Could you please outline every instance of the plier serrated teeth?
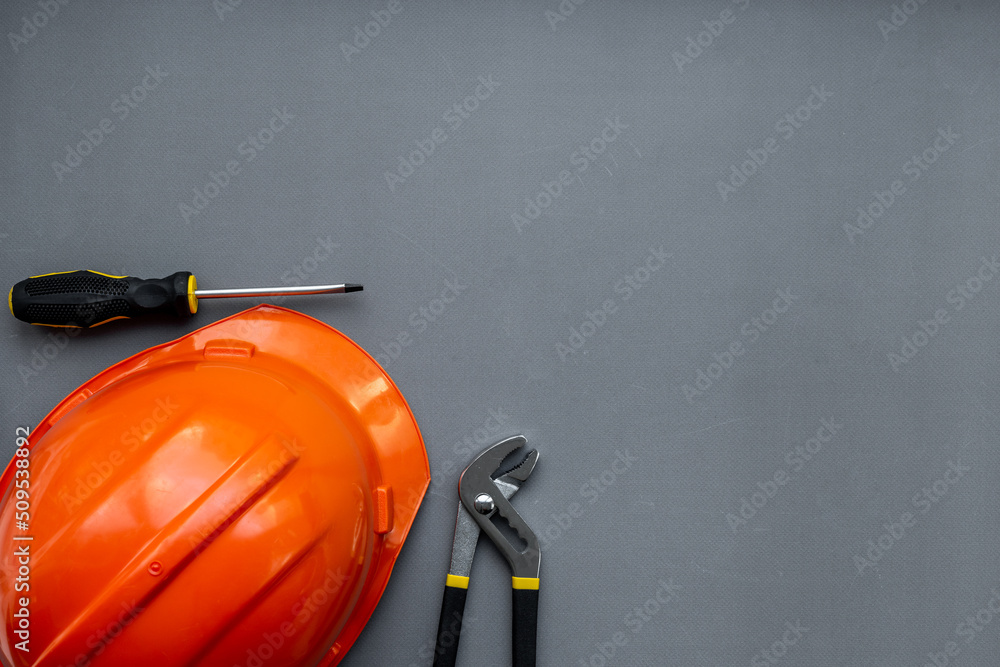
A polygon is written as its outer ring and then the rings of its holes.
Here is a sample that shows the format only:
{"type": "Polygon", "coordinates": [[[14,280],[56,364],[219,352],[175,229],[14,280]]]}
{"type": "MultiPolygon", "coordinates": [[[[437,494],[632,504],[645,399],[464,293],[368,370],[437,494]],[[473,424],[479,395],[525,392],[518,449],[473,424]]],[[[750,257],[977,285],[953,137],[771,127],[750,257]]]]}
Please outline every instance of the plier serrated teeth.
{"type": "Polygon", "coordinates": [[[494,478],[506,457],[526,445],[525,436],[518,435],[496,443],[479,454],[463,472],[459,482],[459,505],[451,563],[447,578],[438,631],[434,667],[455,667],[468,587],[475,552],[481,532],[485,532],[510,564],[512,571],[513,633],[513,667],[531,667],[535,666],[540,563],[540,549],[537,537],[509,502],[532,473],[538,459],[538,452],[532,449],[515,468],[494,478]],[[525,544],[516,546],[508,540],[494,522],[497,517],[503,519],[525,544]]]}

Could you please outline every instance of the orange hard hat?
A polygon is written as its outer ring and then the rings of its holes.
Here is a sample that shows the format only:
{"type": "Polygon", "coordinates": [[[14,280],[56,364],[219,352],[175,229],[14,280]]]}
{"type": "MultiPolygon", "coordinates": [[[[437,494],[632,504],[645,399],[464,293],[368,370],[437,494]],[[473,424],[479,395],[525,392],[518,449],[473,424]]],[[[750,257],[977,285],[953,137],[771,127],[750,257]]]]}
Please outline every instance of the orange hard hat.
{"type": "Polygon", "coordinates": [[[430,480],[426,453],[415,419],[399,390],[376,362],[346,336],[318,321],[282,307],[259,306],[117,363],[73,392],[42,421],[0,479],[0,603],[7,627],[0,637],[0,655],[13,667],[324,667],[337,664],[356,639],[381,596],[430,480]]]}

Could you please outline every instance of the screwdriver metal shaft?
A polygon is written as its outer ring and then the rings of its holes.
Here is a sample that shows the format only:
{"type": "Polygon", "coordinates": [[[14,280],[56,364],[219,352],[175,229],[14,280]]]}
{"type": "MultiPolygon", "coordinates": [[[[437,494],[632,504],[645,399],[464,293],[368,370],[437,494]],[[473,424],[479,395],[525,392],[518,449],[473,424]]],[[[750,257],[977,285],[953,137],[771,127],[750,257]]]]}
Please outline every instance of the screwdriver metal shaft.
{"type": "Polygon", "coordinates": [[[335,284],[333,285],[299,286],[279,287],[245,288],[207,290],[197,289],[193,292],[199,299],[208,298],[253,297],[306,295],[347,293],[364,290],[361,284],[335,284]]]}

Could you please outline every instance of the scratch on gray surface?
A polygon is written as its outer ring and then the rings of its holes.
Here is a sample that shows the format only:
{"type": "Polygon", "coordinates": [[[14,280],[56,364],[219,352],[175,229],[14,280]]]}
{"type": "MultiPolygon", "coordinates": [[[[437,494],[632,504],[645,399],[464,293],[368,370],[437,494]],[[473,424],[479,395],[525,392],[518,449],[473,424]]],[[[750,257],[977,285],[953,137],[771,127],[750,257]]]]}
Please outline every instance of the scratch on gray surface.
{"type": "Polygon", "coordinates": [[[457,94],[461,95],[461,90],[457,79],[454,73],[450,64],[444,55],[439,49],[437,52],[441,57],[444,62],[449,73],[454,83],[457,94]]]}
{"type": "Polygon", "coordinates": [[[873,341],[872,345],[866,357],[866,362],[870,359],[875,352],[878,346],[878,345],[877,341],[873,341]]]}
{"type": "Polygon", "coordinates": [[[790,429],[791,403],[787,405],[786,413],[785,428],[784,441],[785,445],[790,444],[790,429]]]}
{"type": "Polygon", "coordinates": [[[427,491],[427,497],[435,496],[443,499],[450,502],[456,499],[450,495],[438,492],[431,487],[430,486],[427,491]]]}
{"type": "Polygon", "coordinates": [[[391,230],[409,242],[429,257],[440,266],[457,278],[457,273],[442,262],[438,258],[428,251],[415,241],[404,234],[394,227],[389,226],[391,230]]]}
{"type": "Polygon", "coordinates": [[[531,154],[542,151],[557,148],[568,145],[572,142],[564,142],[564,143],[536,148],[525,152],[516,154],[514,157],[518,157],[531,154]]]}
{"type": "MultiPolygon", "coordinates": [[[[424,201],[420,201],[422,202],[417,202],[417,205],[427,208],[447,212],[451,211],[453,207],[444,205],[439,205],[424,201]]],[[[460,214],[460,205],[457,210],[460,214]]]]}
{"type": "MultiPolygon", "coordinates": [[[[845,595],[849,595],[857,582],[865,575],[862,573],[856,573],[851,582],[845,595]]],[[[875,570],[870,574],[880,580],[882,578],[880,572],[877,570],[875,570]]]]}
{"type": "Polygon", "coordinates": [[[913,293],[919,298],[917,299],[923,299],[923,297],[917,289],[916,286],[920,284],[920,280],[916,272],[914,265],[916,258],[912,255],[908,264],[909,271],[910,269],[911,278],[915,286],[912,288],[913,293]]]}
{"type": "Polygon", "coordinates": [[[986,144],[991,143],[995,141],[1000,140],[1000,136],[998,136],[978,143],[964,149],[959,152],[959,155],[963,154],[968,151],[983,145],[986,144]]]}
{"type": "Polygon", "coordinates": [[[965,394],[984,412],[993,420],[997,420],[997,415],[989,411],[983,404],[978,397],[968,390],[961,380],[957,380],[958,385],[965,394]]]}
{"type": "MultiPolygon", "coordinates": [[[[581,213],[567,212],[547,211],[546,215],[554,217],[563,217],[583,219],[589,220],[596,219],[618,222],[622,220],[621,216],[615,216],[603,215],[598,212],[591,212],[581,213]]],[[[634,213],[630,212],[628,217],[633,218],[643,217],[657,221],[662,221],[663,217],[654,215],[645,215],[641,213],[634,213]]],[[[667,256],[673,257],[673,252],[667,256]]]]}
{"type": "Polygon", "coordinates": [[[677,621],[676,627],[680,629],[689,640],[693,638],[691,634],[687,629],[683,623],[677,621]]]}
{"type": "Polygon", "coordinates": [[[637,155],[637,156],[641,158],[643,156],[642,155],[636,146],[629,140],[627,142],[633,149],[637,155]]]}
{"type": "Polygon", "coordinates": [[[746,418],[737,418],[721,422],[705,427],[691,431],[686,432],[678,434],[678,437],[690,435],[719,427],[720,426],[736,422],[744,421],[746,418]]]}
{"type": "Polygon", "coordinates": [[[36,388],[24,395],[23,394],[22,400],[17,403],[10,409],[5,413],[7,415],[12,414],[16,409],[20,407],[28,401],[26,400],[36,393],[39,387],[36,388]]]}
{"type": "Polygon", "coordinates": [[[691,559],[690,564],[695,568],[701,572],[718,578],[726,578],[755,583],[760,583],[761,579],[743,576],[732,573],[721,573],[704,568],[695,561],[691,559]]]}

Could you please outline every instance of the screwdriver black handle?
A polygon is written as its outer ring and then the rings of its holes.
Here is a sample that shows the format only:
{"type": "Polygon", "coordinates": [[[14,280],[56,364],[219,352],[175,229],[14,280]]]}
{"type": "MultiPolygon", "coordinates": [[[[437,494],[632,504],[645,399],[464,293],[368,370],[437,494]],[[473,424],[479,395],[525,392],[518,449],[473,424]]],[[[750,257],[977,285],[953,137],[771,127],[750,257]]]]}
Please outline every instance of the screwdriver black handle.
{"type": "Polygon", "coordinates": [[[186,319],[197,312],[196,282],[192,273],[181,271],[161,279],[143,279],[127,276],[113,276],[94,271],[71,271],[37,276],[18,282],[9,293],[9,304],[12,314],[18,319],[33,324],[45,326],[91,328],[113,320],[130,318],[147,314],[162,313],[186,319]]]}

